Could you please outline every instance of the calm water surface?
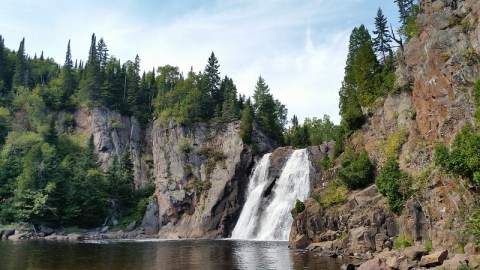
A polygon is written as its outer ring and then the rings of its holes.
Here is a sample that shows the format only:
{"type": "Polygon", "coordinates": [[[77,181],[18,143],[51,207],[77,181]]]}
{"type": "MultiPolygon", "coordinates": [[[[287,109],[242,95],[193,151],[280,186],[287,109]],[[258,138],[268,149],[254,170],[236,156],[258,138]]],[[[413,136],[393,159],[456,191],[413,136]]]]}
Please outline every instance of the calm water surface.
{"type": "Polygon", "coordinates": [[[63,269],[67,270],[80,269],[158,269],[324,269],[328,270],[339,269],[343,261],[339,259],[319,258],[310,254],[302,254],[288,249],[287,242],[243,241],[231,240],[174,240],[152,241],[104,241],[77,243],[36,240],[22,241],[8,241],[2,240],[0,244],[0,269],[19,269],[26,270],[49,269],[63,269]]]}

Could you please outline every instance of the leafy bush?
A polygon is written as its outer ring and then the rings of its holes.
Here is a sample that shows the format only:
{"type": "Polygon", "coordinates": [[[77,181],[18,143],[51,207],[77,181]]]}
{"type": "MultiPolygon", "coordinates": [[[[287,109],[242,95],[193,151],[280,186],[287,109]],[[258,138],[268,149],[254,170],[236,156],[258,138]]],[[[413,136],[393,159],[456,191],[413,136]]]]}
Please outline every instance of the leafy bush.
{"type": "Polygon", "coordinates": [[[305,210],[305,206],[303,202],[297,199],[295,205],[295,206],[293,210],[294,213],[301,213],[305,210]]]}
{"type": "Polygon", "coordinates": [[[347,201],[347,195],[346,195],[348,191],[345,185],[339,181],[335,180],[329,183],[329,185],[325,191],[322,195],[323,195],[320,200],[323,205],[325,206],[336,205],[341,204],[347,201]]]}
{"type": "Polygon", "coordinates": [[[333,163],[330,159],[328,155],[325,154],[322,160],[322,166],[323,170],[328,170],[333,164],[333,163]]]}
{"type": "Polygon", "coordinates": [[[479,248],[480,246],[480,207],[476,206],[473,210],[472,216],[467,220],[467,228],[466,232],[474,237],[475,243],[479,248]]]}
{"type": "Polygon", "coordinates": [[[404,129],[401,129],[397,130],[388,136],[385,147],[385,153],[387,157],[388,158],[397,159],[399,154],[399,152],[404,143],[407,141],[409,134],[408,130],[404,129]]]}
{"type": "Polygon", "coordinates": [[[394,243],[394,247],[395,249],[400,251],[405,249],[405,248],[413,245],[413,240],[411,237],[405,236],[399,236],[395,239],[394,243]]]}
{"type": "Polygon", "coordinates": [[[382,169],[375,182],[378,189],[387,199],[388,205],[391,210],[396,213],[400,213],[403,208],[404,201],[410,194],[411,178],[404,172],[400,171],[399,165],[397,161],[393,159],[389,159],[385,165],[382,169]]]}
{"type": "Polygon", "coordinates": [[[190,153],[193,149],[193,147],[189,139],[185,137],[184,137],[180,139],[177,145],[178,150],[182,153],[185,154],[186,154],[190,153]]]}
{"type": "Polygon", "coordinates": [[[346,152],[342,165],[343,168],[338,172],[338,176],[341,181],[350,189],[354,189],[361,188],[373,182],[374,178],[374,167],[370,161],[368,155],[368,153],[364,150],[359,154],[354,153],[352,149],[352,151],[346,152]]]}
{"type": "Polygon", "coordinates": [[[480,135],[474,128],[469,125],[466,125],[455,138],[449,151],[446,146],[439,144],[435,147],[434,160],[437,165],[441,166],[444,171],[456,174],[457,175],[468,178],[478,185],[480,185],[480,157],[478,154],[480,151],[480,135]]]}

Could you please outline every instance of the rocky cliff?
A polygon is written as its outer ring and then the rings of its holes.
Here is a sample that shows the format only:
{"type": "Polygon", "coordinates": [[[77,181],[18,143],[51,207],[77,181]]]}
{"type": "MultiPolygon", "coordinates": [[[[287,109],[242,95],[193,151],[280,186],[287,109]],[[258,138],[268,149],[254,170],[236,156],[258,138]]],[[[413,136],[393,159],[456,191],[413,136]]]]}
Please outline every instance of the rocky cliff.
{"type": "MultiPolygon", "coordinates": [[[[468,183],[463,180],[443,174],[433,164],[433,147],[438,142],[450,144],[461,128],[467,124],[473,124],[475,107],[472,94],[472,86],[478,78],[480,65],[480,25],[478,21],[480,14],[480,2],[473,0],[421,0],[420,4],[421,10],[417,20],[419,31],[405,46],[403,51],[398,50],[397,84],[401,90],[379,100],[367,122],[362,129],[351,135],[349,139],[357,149],[365,148],[379,170],[385,162],[390,148],[397,146],[400,166],[413,177],[414,194],[406,203],[405,209],[401,215],[391,213],[373,185],[365,190],[348,193],[347,203],[341,206],[321,207],[313,200],[306,202],[306,211],[295,216],[295,221],[292,228],[290,244],[295,247],[305,247],[309,244],[327,241],[329,246],[348,249],[352,252],[374,252],[390,246],[396,235],[411,237],[416,244],[422,245],[431,240],[434,248],[443,247],[455,252],[466,243],[461,233],[474,199],[468,183]]],[[[334,179],[335,169],[321,173],[322,177],[315,182],[317,187],[328,187],[328,181],[334,179]]]]}
{"type": "MultiPolygon", "coordinates": [[[[187,127],[178,125],[171,121],[165,126],[156,121],[142,128],[134,117],[124,116],[103,107],[93,109],[81,108],[75,111],[73,132],[83,140],[92,135],[101,163],[101,167],[106,171],[114,156],[121,157],[125,149],[129,149],[134,168],[136,186],[142,187],[152,182],[156,185],[155,193],[148,207],[142,226],[146,234],[168,238],[201,237],[227,237],[233,228],[232,222],[236,221],[243,205],[248,176],[255,159],[263,153],[274,151],[275,143],[255,127],[252,146],[244,145],[239,135],[240,121],[227,124],[221,128],[211,128],[207,123],[197,123],[187,127]]],[[[68,125],[63,123],[66,112],[58,115],[61,129],[68,125]]]]}
{"type": "Polygon", "coordinates": [[[244,145],[239,135],[240,123],[236,122],[230,123],[220,129],[213,129],[204,123],[198,123],[187,128],[170,121],[167,126],[154,123],[152,130],[153,171],[156,187],[155,198],[150,205],[144,220],[144,226],[146,233],[154,234],[158,232],[160,236],[165,238],[206,237],[210,238],[221,237],[227,237],[233,228],[232,224],[238,217],[244,198],[249,173],[253,164],[255,154],[267,152],[273,149],[274,143],[256,128],[253,135],[255,149],[244,145]]]}

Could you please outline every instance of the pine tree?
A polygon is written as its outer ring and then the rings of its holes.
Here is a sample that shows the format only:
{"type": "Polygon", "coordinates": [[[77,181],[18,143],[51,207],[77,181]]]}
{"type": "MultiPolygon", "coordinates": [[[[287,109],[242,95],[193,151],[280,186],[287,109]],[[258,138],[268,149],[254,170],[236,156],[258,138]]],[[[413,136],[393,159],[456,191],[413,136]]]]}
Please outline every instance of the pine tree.
{"type": "Polygon", "coordinates": [[[222,117],[224,121],[229,122],[238,119],[238,109],[237,90],[235,85],[232,79],[226,76],[222,81],[220,88],[224,96],[223,98],[222,111],[222,117]]]}
{"type": "Polygon", "coordinates": [[[82,86],[85,97],[88,103],[93,106],[97,106],[101,105],[100,95],[102,82],[101,79],[99,60],[96,44],[96,38],[95,34],[92,34],[91,43],[89,53],[88,60],[85,67],[85,71],[84,78],[82,82],[82,86]]]}
{"type": "Polygon", "coordinates": [[[28,86],[28,75],[27,58],[25,54],[25,39],[24,37],[20,43],[19,48],[17,52],[17,57],[15,67],[15,72],[13,78],[13,86],[28,86]]]}
{"type": "Polygon", "coordinates": [[[377,12],[377,15],[375,19],[375,27],[376,29],[372,32],[376,35],[373,40],[375,52],[381,55],[383,64],[386,60],[387,56],[391,50],[390,41],[391,43],[392,38],[388,29],[387,22],[387,18],[383,14],[382,10],[379,8],[377,12]]]}
{"type": "Polygon", "coordinates": [[[75,86],[75,78],[73,72],[73,63],[71,54],[70,39],[68,42],[66,55],[65,60],[65,62],[62,68],[62,77],[63,96],[62,101],[64,105],[67,100],[73,93],[75,86]]]}
{"type": "Polygon", "coordinates": [[[98,41],[97,48],[97,52],[100,70],[103,72],[105,68],[109,57],[108,52],[109,51],[103,37],[98,41]]]}
{"type": "Polygon", "coordinates": [[[240,132],[240,136],[244,144],[250,144],[252,141],[253,122],[254,120],[254,112],[253,107],[252,107],[250,98],[249,97],[245,103],[245,107],[242,111],[241,119],[240,132]]]}
{"type": "Polygon", "coordinates": [[[275,139],[279,141],[283,140],[283,127],[280,121],[279,113],[279,109],[284,111],[284,108],[278,108],[280,103],[275,101],[269,91],[269,88],[264,79],[260,76],[258,80],[253,94],[254,102],[253,106],[255,118],[266,133],[271,136],[275,139]]]}
{"type": "Polygon", "coordinates": [[[202,92],[202,96],[200,102],[200,117],[206,119],[211,118],[214,112],[215,106],[218,104],[222,104],[222,95],[220,92],[220,81],[221,83],[218,60],[213,52],[212,52],[205,67],[204,71],[201,77],[202,79],[202,86],[201,88],[202,92]]]}

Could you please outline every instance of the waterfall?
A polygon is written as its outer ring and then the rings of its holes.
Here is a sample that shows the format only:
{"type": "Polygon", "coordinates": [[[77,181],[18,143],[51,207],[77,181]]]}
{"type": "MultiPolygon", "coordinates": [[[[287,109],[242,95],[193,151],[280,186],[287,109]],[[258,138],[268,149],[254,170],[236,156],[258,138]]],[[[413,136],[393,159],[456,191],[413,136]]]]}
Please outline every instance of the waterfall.
{"type": "Polygon", "coordinates": [[[255,168],[254,172],[251,177],[248,187],[247,199],[244,206],[238,221],[232,233],[232,238],[241,239],[250,239],[254,237],[254,232],[257,226],[257,218],[260,205],[261,205],[262,195],[263,192],[268,179],[269,162],[269,158],[271,154],[270,153],[264,155],[255,168]]]}
{"type": "Polygon", "coordinates": [[[251,178],[248,188],[247,200],[244,206],[237,224],[232,233],[232,238],[239,239],[274,240],[288,240],[290,229],[293,219],[290,213],[297,199],[304,201],[308,197],[310,182],[310,163],[306,149],[301,149],[293,152],[286,163],[279,178],[276,182],[268,201],[262,197],[268,181],[269,154],[264,156],[257,165],[251,178]]]}

